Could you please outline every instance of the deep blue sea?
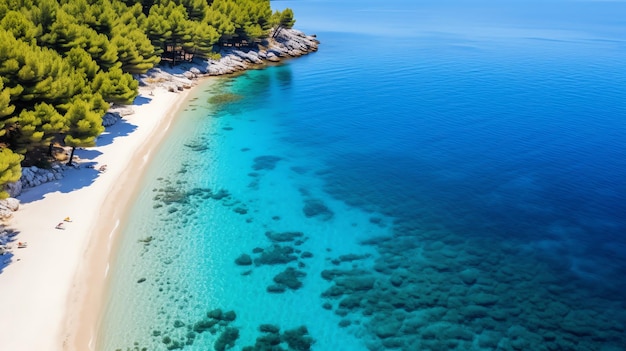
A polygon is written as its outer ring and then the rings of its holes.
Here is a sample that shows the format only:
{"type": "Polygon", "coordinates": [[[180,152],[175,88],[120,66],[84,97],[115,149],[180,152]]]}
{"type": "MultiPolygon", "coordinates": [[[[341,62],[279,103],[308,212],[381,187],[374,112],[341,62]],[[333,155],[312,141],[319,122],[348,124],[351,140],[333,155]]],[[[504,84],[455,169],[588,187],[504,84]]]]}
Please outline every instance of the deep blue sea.
{"type": "Polygon", "coordinates": [[[111,269],[111,289],[98,340],[98,350],[318,350],[591,350],[614,351],[626,349],[626,1],[407,1],[340,1],[293,0],[272,2],[274,9],[293,8],[297,27],[321,40],[319,52],[235,77],[210,79],[196,90],[155,158],[124,228],[118,257],[111,269]]]}

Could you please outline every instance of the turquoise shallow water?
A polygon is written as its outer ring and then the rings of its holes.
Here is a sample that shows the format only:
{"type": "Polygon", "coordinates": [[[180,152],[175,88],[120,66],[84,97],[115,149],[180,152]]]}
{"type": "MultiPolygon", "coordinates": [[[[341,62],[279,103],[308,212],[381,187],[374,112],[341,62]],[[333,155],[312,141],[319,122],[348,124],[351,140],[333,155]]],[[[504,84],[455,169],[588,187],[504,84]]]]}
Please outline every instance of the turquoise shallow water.
{"type": "Polygon", "coordinates": [[[289,3],[306,32],[317,32],[322,44],[318,53],[199,88],[156,157],[124,230],[121,249],[112,269],[112,291],[100,332],[99,349],[201,350],[221,349],[220,342],[238,333],[234,350],[274,340],[282,349],[305,350],[311,340],[313,350],[621,350],[626,343],[626,302],[623,278],[626,271],[626,66],[625,23],[616,14],[625,9],[618,3],[553,1],[526,6],[514,1],[498,8],[475,1],[471,7],[452,1],[418,5],[398,0],[390,3],[305,1],[289,3]],[[268,332],[262,323],[280,327],[279,334],[268,332]],[[286,332],[305,325],[308,333],[286,332]]]}

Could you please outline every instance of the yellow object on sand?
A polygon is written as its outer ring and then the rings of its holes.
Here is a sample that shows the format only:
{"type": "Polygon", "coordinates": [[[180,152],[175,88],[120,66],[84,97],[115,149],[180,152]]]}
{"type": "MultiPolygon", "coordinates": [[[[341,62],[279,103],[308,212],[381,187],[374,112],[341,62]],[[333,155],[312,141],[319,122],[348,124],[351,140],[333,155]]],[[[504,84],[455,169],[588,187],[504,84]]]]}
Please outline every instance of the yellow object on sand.
{"type": "Polygon", "coordinates": [[[71,222],[71,221],[70,217],[67,217],[63,220],[66,222],[71,222]]]}

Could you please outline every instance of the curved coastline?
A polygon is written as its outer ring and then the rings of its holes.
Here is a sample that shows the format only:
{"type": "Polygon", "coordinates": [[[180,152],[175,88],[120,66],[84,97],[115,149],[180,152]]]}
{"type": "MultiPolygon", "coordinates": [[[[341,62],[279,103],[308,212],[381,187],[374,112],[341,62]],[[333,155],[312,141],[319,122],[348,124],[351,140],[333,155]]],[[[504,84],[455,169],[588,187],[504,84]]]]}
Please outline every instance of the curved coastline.
{"type": "MultiPolygon", "coordinates": [[[[120,226],[126,219],[127,208],[131,206],[140,182],[149,163],[161,142],[167,135],[170,126],[174,121],[180,109],[188,99],[192,89],[185,91],[174,98],[164,109],[150,108],[149,112],[159,111],[156,123],[150,130],[146,130],[144,136],[137,136],[137,142],[149,141],[138,146],[133,155],[124,162],[127,166],[133,165],[122,170],[117,175],[117,180],[107,190],[100,209],[95,215],[99,218],[91,228],[91,232],[95,234],[86,249],[84,255],[87,259],[87,263],[79,267],[75,280],[77,284],[68,297],[68,307],[63,334],[63,350],[94,350],[99,321],[107,292],[109,265],[119,243],[118,237],[120,226]]],[[[157,93],[153,100],[157,100],[162,97],[157,93]]]]}
{"type": "Polygon", "coordinates": [[[19,197],[22,202],[21,209],[15,213],[10,225],[18,234],[17,240],[29,242],[28,248],[14,250],[12,261],[0,274],[0,300],[10,302],[5,304],[4,318],[0,318],[0,327],[5,333],[2,346],[12,350],[94,350],[100,316],[107,288],[108,265],[117,245],[119,226],[125,220],[126,210],[136,196],[136,190],[151,159],[154,152],[165,137],[179,110],[187,100],[197,82],[183,79],[230,74],[287,58],[304,55],[317,50],[317,39],[290,29],[285,35],[294,35],[266,50],[244,50],[229,48],[224,51],[222,60],[207,63],[206,67],[195,65],[186,65],[166,73],[159,69],[151,73],[162,81],[175,82],[174,89],[166,84],[150,85],[140,88],[141,105],[133,105],[134,113],[107,130],[99,140],[99,146],[85,150],[78,150],[77,154],[82,160],[79,168],[67,170],[63,179],[25,190],[19,197]],[[56,229],[55,224],[60,221],[64,224],[63,230],[56,229]],[[98,172],[100,166],[105,166],[106,172],[98,172]],[[62,222],[69,215],[71,222],[62,222]],[[268,57],[267,52],[274,53],[268,57]]]}

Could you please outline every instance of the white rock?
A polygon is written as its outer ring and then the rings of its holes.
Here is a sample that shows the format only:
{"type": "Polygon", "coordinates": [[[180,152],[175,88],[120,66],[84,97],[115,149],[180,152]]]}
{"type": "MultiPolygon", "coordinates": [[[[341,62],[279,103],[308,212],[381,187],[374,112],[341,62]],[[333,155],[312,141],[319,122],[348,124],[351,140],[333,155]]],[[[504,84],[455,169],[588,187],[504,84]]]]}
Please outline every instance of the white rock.
{"type": "Polygon", "coordinates": [[[9,183],[5,185],[5,190],[9,195],[9,196],[14,198],[15,197],[21,194],[23,186],[22,182],[20,181],[16,181],[18,182],[9,183]]]}
{"type": "Polygon", "coordinates": [[[13,216],[13,212],[5,208],[0,207],[0,219],[3,220],[7,220],[13,216]]]}
{"type": "Polygon", "coordinates": [[[118,112],[107,112],[103,117],[102,124],[103,126],[108,127],[113,125],[118,122],[121,117],[120,113],[118,112]]]}
{"type": "Polygon", "coordinates": [[[4,199],[0,200],[0,207],[5,208],[12,211],[17,211],[19,208],[20,202],[18,199],[14,198],[6,198],[8,199],[4,199]]]}

